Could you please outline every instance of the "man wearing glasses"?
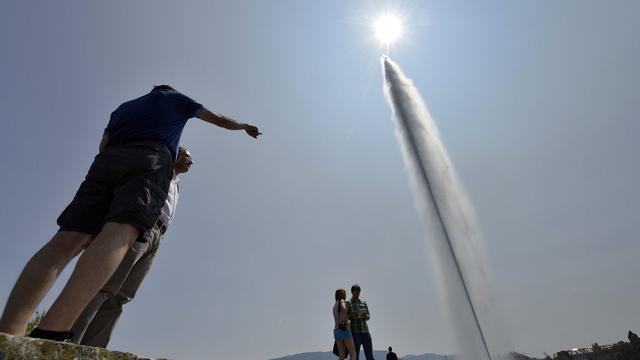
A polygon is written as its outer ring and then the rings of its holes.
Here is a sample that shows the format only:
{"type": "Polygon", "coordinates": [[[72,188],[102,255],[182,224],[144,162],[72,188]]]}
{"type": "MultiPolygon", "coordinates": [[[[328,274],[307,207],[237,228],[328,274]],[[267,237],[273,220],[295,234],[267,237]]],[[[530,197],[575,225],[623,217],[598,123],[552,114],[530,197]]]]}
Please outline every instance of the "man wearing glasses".
{"type": "Polygon", "coordinates": [[[178,175],[187,172],[193,163],[190,152],[185,148],[180,146],[177,159],[174,164],[174,173],[165,202],[160,215],[153,227],[136,240],[128,251],[120,265],[107,283],[87,306],[72,328],[73,337],[72,342],[84,345],[106,348],[109,342],[114,328],[123,310],[123,305],[133,300],[142,282],[146,276],[152,264],[160,243],[167,229],[174,217],[179,195],[179,180],[178,175]]]}

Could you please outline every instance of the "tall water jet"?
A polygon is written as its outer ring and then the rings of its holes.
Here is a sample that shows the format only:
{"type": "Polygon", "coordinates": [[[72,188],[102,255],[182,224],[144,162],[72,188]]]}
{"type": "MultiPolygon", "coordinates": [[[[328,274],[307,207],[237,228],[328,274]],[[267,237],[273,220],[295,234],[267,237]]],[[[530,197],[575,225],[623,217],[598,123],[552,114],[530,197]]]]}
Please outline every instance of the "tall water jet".
{"type": "Polygon", "coordinates": [[[406,165],[409,171],[417,207],[423,216],[432,246],[437,271],[454,326],[461,356],[465,360],[492,360],[488,327],[490,294],[488,277],[484,268],[483,251],[473,209],[458,180],[441,140],[437,129],[418,91],[412,83],[402,72],[399,66],[384,55],[381,59],[385,84],[384,89],[395,119],[397,136],[401,144],[406,165]]]}

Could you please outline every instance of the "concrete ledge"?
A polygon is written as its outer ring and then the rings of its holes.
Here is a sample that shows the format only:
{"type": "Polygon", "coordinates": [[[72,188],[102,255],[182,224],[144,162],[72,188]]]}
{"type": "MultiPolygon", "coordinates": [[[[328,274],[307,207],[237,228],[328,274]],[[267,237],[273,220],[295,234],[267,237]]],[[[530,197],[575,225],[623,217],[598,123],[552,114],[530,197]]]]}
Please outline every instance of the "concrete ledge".
{"type": "Polygon", "coordinates": [[[147,357],[141,357],[130,353],[111,351],[105,349],[46,340],[34,339],[26,337],[16,336],[0,333],[0,360],[88,360],[155,360],[147,357]]]}

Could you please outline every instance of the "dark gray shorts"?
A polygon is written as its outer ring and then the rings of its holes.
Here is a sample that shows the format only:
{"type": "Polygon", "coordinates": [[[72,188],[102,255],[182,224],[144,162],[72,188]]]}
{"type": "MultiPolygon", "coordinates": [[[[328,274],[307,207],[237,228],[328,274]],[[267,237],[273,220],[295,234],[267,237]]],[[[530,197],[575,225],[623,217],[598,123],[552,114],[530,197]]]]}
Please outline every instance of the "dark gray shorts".
{"type": "Polygon", "coordinates": [[[74,231],[91,234],[98,234],[105,223],[110,222],[129,224],[138,227],[142,233],[152,227],[156,221],[164,204],[173,172],[173,160],[166,145],[160,141],[140,141],[125,144],[109,146],[101,153],[96,156],[84,180],[72,201],[58,218],[57,222],[62,231],[74,231]]]}

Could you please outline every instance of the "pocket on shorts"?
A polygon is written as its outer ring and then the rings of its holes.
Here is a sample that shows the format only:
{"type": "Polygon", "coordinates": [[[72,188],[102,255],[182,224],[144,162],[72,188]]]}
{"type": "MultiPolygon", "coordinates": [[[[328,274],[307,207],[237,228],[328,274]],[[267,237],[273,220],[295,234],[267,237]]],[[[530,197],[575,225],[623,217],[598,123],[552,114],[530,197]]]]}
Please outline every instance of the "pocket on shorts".
{"type": "Polygon", "coordinates": [[[137,254],[142,254],[146,253],[149,248],[149,242],[145,241],[146,242],[141,242],[136,240],[131,246],[129,250],[137,254]]]}
{"type": "Polygon", "coordinates": [[[149,239],[147,237],[147,232],[142,232],[135,241],[137,242],[144,243],[148,243],[149,241],[149,239]]]}

